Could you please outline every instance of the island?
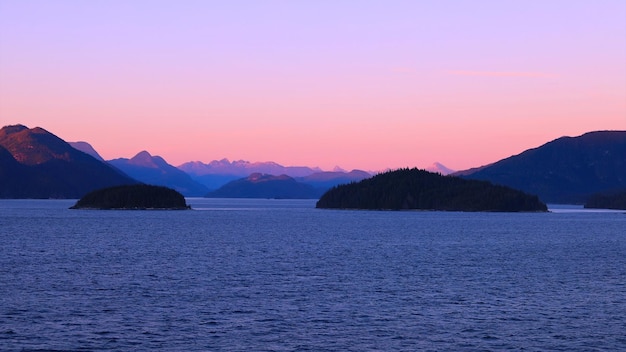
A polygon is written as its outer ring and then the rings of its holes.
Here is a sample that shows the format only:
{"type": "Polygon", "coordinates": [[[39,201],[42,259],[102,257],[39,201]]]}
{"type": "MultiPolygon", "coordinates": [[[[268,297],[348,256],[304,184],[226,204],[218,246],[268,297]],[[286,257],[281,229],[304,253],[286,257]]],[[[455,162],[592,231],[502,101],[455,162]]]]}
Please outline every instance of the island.
{"type": "Polygon", "coordinates": [[[73,206],[69,209],[92,209],[107,210],[112,209],[135,210],[160,209],[171,210],[179,210],[190,209],[183,195],[176,191],[167,187],[141,184],[137,185],[125,185],[106,188],[90,192],[84,196],[73,206]]]}
{"type": "Polygon", "coordinates": [[[321,196],[316,205],[317,208],[338,209],[395,210],[430,210],[480,212],[547,212],[547,205],[540,201],[538,197],[505,186],[495,185],[487,181],[470,180],[452,176],[445,176],[416,168],[410,169],[406,168],[393,171],[389,171],[361,181],[334,187],[321,196]]]}
{"type": "Polygon", "coordinates": [[[597,209],[605,209],[626,210],[626,190],[620,192],[595,194],[589,197],[584,205],[584,208],[597,209]]]}

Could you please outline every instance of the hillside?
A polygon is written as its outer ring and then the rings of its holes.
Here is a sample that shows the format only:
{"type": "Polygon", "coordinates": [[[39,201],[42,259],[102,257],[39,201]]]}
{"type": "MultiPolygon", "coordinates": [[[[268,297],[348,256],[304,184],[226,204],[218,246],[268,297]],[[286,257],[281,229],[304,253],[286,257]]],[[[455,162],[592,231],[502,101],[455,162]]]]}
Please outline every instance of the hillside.
{"type": "Polygon", "coordinates": [[[484,167],[463,171],[456,173],[468,179],[484,180],[522,190],[529,193],[536,194],[545,202],[582,204],[592,194],[622,189],[626,189],[626,131],[599,131],[587,133],[577,137],[563,137],[552,141],[541,146],[510,157],[484,167]]]}
{"type": "Polygon", "coordinates": [[[153,156],[146,151],[142,151],[130,159],[122,158],[107,161],[112,165],[116,167],[135,179],[147,184],[165,186],[173,189],[188,197],[199,196],[204,196],[210,189],[195,181],[185,172],[169,164],[162,158],[158,156],[153,156]]]}
{"type": "Polygon", "coordinates": [[[214,191],[207,194],[206,197],[211,198],[261,198],[284,199],[314,199],[319,197],[320,192],[311,186],[297,182],[294,178],[284,175],[278,176],[256,173],[247,177],[232,181],[214,191]]]}
{"type": "Polygon", "coordinates": [[[307,176],[294,178],[299,182],[310,185],[317,189],[319,189],[321,194],[334,186],[341,184],[346,184],[352,182],[356,182],[372,176],[368,173],[360,170],[353,170],[349,172],[337,171],[317,172],[307,176]]]}
{"type": "Polygon", "coordinates": [[[356,183],[334,187],[323,195],[315,207],[323,208],[383,210],[408,210],[412,209],[427,210],[466,211],[505,211],[509,212],[526,211],[547,211],[546,205],[540,202],[538,198],[507,187],[493,185],[489,182],[469,180],[432,173],[418,169],[402,169],[383,173],[356,183]]]}
{"type": "Polygon", "coordinates": [[[88,192],[96,189],[118,185],[139,183],[138,182],[112,167],[72,147],[67,143],[53,134],[39,127],[30,129],[22,125],[5,126],[0,131],[0,198],[79,198],[88,192]]]}

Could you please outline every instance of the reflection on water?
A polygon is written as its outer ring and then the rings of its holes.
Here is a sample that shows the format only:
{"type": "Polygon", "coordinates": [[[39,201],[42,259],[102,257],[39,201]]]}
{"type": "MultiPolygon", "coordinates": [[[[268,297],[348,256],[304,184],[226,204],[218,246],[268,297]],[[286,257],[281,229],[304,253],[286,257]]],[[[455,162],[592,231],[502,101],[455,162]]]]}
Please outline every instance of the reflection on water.
{"type": "Polygon", "coordinates": [[[625,213],[626,215],[626,210],[606,209],[590,209],[586,208],[582,205],[557,204],[556,204],[548,204],[548,211],[555,213],[625,213]]]}

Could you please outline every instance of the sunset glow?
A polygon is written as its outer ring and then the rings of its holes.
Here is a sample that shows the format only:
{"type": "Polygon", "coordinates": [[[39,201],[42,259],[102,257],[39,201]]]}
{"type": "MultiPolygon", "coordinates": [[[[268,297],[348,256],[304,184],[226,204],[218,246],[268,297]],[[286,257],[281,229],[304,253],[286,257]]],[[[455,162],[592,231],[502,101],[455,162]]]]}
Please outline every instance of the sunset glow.
{"type": "Polygon", "coordinates": [[[626,130],[626,2],[618,1],[387,1],[20,1],[0,0],[0,125],[19,124],[42,127],[68,141],[87,141],[106,159],[129,157],[145,149],[175,165],[194,160],[206,162],[217,159],[273,161],[283,164],[370,170],[403,167],[425,167],[437,161],[457,170],[484,165],[566,135],[574,136],[595,130],[626,130]]]}

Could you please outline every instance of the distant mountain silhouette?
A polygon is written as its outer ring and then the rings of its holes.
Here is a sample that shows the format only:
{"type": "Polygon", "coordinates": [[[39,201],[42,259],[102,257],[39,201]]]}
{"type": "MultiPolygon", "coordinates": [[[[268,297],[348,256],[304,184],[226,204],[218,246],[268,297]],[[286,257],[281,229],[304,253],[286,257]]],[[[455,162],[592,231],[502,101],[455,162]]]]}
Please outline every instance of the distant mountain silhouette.
{"type": "Polygon", "coordinates": [[[99,161],[91,156],[72,147],[67,143],[53,134],[39,127],[30,129],[22,125],[4,126],[0,131],[0,198],[79,198],[88,192],[96,189],[118,185],[139,183],[138,182],[107,164],[99,161]]]}
{"type": "Polygon", "coordinates": [[[331,189],[323,195],[317,203],[316,207],[323,208],[385,210],[408,210],[412,209],[456,211],[505,211],[509,212],[526,211],[547,211],[546,205],[540,202],[538,198],[504,186],[497,186],[485,181],[468,180],[456,177],[442,175],[418,169],[402,169],[383,173],[356,183],[338,186],[331,189]]]}
{"type": "Polygon", "coordinates": [[[433,164],[428,167],[424,168],[426,169],[424,170],[435,173],[439,173],[443,175],[448,175],[454,173],[455,171],[438,162],[434,162],[433,164]]]}
{"type": "Polygon", "coordinates": [[[85,153],[90,155],[96,159],[100,161],[105,161],[99,154],[89,143],[83,141],[79,141],[77,142],[68,142],[72,147],[85,153]]]}
{"type": "Polygon", "coordinates": [[[207,194],[206,197],[213,198],[263,198],[286,199],[314,199],[319,197],[320,191],[309,185],[297,182],[294,178],[286,175],[277,176],[258,173],[253,173],[247,177],[235,180],[230,182],[216,190],[207,194]]]}
{"type": "Polygon", "coordinates": [[[109,163],[134,178],[142,182],[147,184],[163,186],[171,188],[181,193],[186,196],[204,196],[210,189],[195,181],[185,172],[169,164],[162,158],[158,156],[153,156],[146,151],[142,151],[130,159],[122,158],[110,160],[109,163]]]}
{"type": "Polygon", "coordinates": [[[293,166],[283,166],[274,162],[252,162],[241,160],[231,162],[227,159],[222,159],[212,161],[207,164],[199,161],[187,162],[177,167],[189,174],[193,179],[211,189],[216,189],[231,181],[256,173],[275,175],[287,175],[293,177],[304,177],[323,170],[316,168],[293,166]]]}
{"type": "Polygon", "coordinates": [[[341,171],[321,172],[317,172],[307,176],[294,178],[299,182],[310,185],[317,189],[320,189],[320,195],[332,187],[341,184],[345,184],[359,181],[372,176],[368,173],[360,170],[353,170],[349,172],[341,171]]]}
{"type": "Polygon", "coordinates": [[[335,185],[357,181],[372,176],[368,173],[360,170],[355,170],[348,172],[338,167],[330,172],[323,171],[319,168],[315,167],[297,166],[283,166],[274,162],[252,162],[240,160],[231,162],[227,159],[215,160],[207,164],[198,161],[183,163],[178,168],[186,172],[196,181],[211,189],[215,190],[231,181],[240,179],[256,173],[271,175],[286,175],[294,178],[299,182],[310,185],[320,190],[320,194],[335,185]]]}
{"type": "Polygon", "coordinates": [[[231,162],[226,158],[221,160],[214,160],[207,164],[203,163],[199,161],[189,162],[183,164],[177,167],[193,176],[200,176],[210,174],[230,175],[239,176],[247,176],[253,173],[258,173],[276,175],[281,175],[283,174],[294,177],[301,177],[309,175],[316,172],[321,172],[322,170],[318,168],[288,166],[288,167],[283,166],[274,162],[252,162],[241,160],[231,162]]]}
{"type": "Polygon", "coordinates": [[[587,133],[577,137],[562,137],[536,148],[527,150],[522,153],[482,167],[455,173],[469,179],[486,180],[537,195],[545,202],[583,204],[591,194],[626,189],[626,131],[597,131],[587,133]]]}

